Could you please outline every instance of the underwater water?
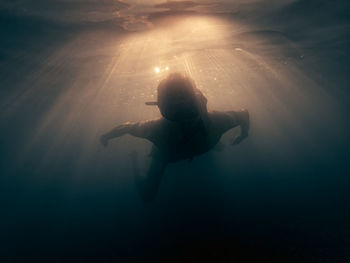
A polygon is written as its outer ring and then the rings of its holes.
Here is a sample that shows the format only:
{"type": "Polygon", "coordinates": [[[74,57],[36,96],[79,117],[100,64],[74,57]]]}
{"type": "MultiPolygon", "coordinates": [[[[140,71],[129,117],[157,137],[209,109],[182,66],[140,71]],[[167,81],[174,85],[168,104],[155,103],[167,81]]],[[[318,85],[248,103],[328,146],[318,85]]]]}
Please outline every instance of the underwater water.
{"type": "Polygon", "coordinates": [[[57,19],[44,8],[36,10],[48,16],[17,12],[17,6],[2,5],[0,32],[4,37],[0,46],[0,195],[1,213],[0,220],[1,262],[199,262],[205,260],[216,262],[350,262],[349,155],[349,40],[349,4],[344,1],[300,1],[278,4],[273,1],[254,1],[244,2],[217,1],[211,6],[191,2],[194,9],[188,9],[186,0],[179,6],[144,6],[137,1],[131,1],[123,18],[124,2],[118,1],[118,23],[102,20],[98,12],[84,22],[74,20],[74,14],[57,19]],[[249,139],[233,147],[229,142],[240,130],[234,129],[225,134],[221,140],[225,147],[219,151],[211,151],[188,161],[173,163],[167,167],[156,200],[149,204],[144,204],[137,193],[132,174],[130,152],[137,151],[142,159],[144,173],[148,167],[151,142],[127,136],[112,140],[106,149],[98,143],[100,135],[117,125],[129,121],[133,122],[161,117],[157,107],[146,106],[144,102],[156,100],[156,86],[167,74],[180,71],[190,75],[207,98],[209,110],[249,109],[251,119],[249,139]]]}

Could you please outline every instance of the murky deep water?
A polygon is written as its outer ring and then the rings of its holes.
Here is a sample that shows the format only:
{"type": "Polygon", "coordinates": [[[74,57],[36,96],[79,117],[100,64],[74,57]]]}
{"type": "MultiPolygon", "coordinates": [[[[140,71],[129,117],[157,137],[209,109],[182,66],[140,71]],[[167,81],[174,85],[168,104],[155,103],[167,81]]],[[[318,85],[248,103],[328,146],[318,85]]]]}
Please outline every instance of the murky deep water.
{"type": "Polygon", "coordinates": [[[325,25],[307,20],[304,13],[300,11],[300,20],[281,25],[272,20],[287,14],[282,12],[258,24],[242,18],[188,14],[169,18],[154,18],[154,28],[138,32],[128,32],[93,29],[56,34],[27,34],[32,28],[17,32],[13,21],[0,29],[9,36],[1,49],[0,138],[1,253],[5,262],[57,261],[128,262],[197,262],[208,259],[214,262],[317,262],[350,262],[349,170],[348,166],[349,94],[349,22],[339,14],[342,20],[325,25]],[[135,150],[142,156],[146,168],[150,143],[130,136],[115,139],[106,149],[99,144],[99,136],[116,125],[128,121],[137,121],[160,117],[156,107],[146,107],[143,102],[155,99],[157,84],[167,73],[181,70],[191,75],[208,99],[208,108],[218,110],[247,108],[251,115],[251,136],[239,146],[230,146],[229,141],[239,130],[233,130],[223,136],[222,141],[226,146],[221,152],[212,151],[189,162],[173,163],[167,168],[156,202],[145,205],[139,200],[133,180],[129,153],[135,150]]]}

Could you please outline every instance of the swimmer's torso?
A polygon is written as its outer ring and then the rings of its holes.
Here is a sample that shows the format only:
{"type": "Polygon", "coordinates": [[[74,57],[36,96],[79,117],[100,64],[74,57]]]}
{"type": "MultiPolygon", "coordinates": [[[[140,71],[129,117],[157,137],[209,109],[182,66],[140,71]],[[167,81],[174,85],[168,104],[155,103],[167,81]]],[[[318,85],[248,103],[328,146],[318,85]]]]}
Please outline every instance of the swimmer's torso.
{"type": "Polygon", "coordinates": [[[149,138],[154,144],[156,148],[161,154],[165,155],[166,159],[171,162],[180,160],[191,159],[195,156],[205,153],[214,147],[219,141],[222,134],[221,130],[215,122],[215,113],[209,113],[206,121],[202,120],[199,120],[193,123],[188,123],[188,124],[173,122],[163,118],[156,120],[145,122],[141,125],[147,125],[151,131],[149,138]]]}

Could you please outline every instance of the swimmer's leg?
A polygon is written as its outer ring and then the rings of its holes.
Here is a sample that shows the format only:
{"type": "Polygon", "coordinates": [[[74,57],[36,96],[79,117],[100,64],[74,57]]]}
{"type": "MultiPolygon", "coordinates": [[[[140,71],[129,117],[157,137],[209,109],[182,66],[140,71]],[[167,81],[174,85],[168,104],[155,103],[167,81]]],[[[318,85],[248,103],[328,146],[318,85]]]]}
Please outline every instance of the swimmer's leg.
{"type": "Polygon", "coordinates": [[[152,159],[151,164],[145,177],[140,174],[138,159],[136,152],[131,154],[132,161],[134,172],[134,176],[137,189],[141,197],[144,202],[151,202],[155,199],[161,180],[162,176],[167,165],[167,161],[164,158],[162,154],[158,152],[154,152],[152,155],[152,159]]]}

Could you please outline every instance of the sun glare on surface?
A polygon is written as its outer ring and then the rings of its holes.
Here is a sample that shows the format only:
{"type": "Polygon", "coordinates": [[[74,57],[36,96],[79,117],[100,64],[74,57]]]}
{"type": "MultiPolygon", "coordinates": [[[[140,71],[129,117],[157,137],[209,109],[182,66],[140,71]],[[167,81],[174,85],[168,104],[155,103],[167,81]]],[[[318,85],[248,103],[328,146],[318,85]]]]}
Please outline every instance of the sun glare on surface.
{"type": "Polygon", "coordinates": [[[165,68],[157,67],[154,68],[154,69],[156,73],[164,72],[169,71],[169,67],[167,66],[163,67],[165,68]]]}

